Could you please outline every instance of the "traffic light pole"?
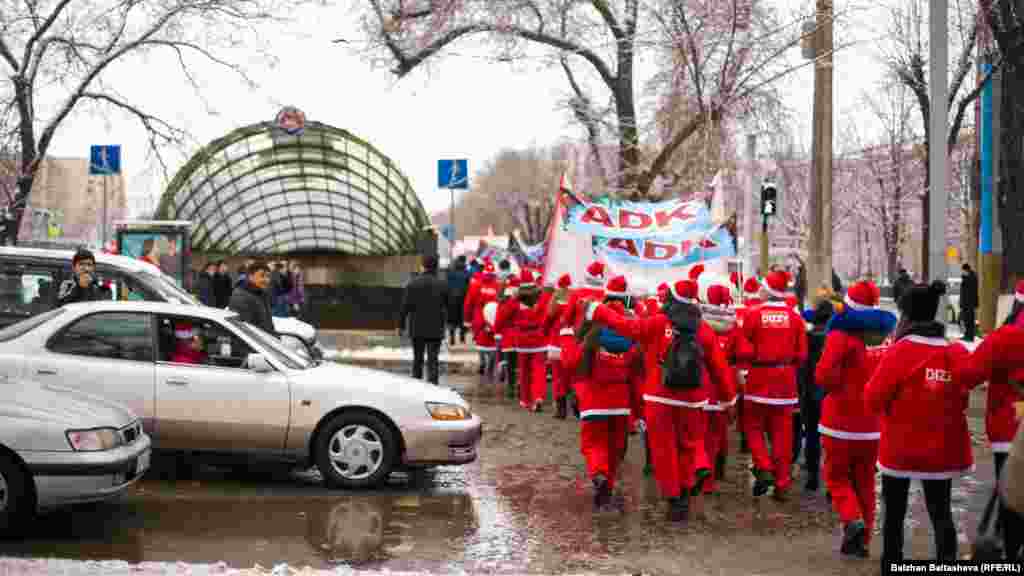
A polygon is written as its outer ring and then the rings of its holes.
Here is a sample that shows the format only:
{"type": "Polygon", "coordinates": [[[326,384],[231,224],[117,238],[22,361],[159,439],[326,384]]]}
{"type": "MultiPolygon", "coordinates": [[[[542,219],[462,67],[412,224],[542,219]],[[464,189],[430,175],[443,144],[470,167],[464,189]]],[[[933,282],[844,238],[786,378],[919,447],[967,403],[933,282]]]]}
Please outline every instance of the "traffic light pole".
{"type": "Polygon", "coordinates": [[[760,241],[760,267],[762,276],[766,276],[768,272],[770,263],[769,256],[768,219],[768,215],[762,215],[762,229],[760,241]]]}

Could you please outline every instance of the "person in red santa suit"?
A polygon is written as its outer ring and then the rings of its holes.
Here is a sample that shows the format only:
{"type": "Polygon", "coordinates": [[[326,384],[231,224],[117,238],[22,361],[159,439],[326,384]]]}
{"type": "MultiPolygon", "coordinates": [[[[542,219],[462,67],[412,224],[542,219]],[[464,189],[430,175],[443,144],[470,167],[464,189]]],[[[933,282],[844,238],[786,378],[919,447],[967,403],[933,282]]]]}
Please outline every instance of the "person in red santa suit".
{"type": "Polygon", "coordinates": [[[202,336],[198,330],[194,329],[191,323],[185,322],[179,322],[175,326],[176,347],[171,357],[171,362],[185,364],[201,364],[206,362],[208,357],[204,349],[204,344],[202,336]]]}
{"type": "MultiPolygon", "coordinates": [[[[562,330],[559,321],[568,303],[572,281],[570,274],[565,274],[558,279],[556,289],[548,304],[546,323],[546,332],[548,336],[549,363],[552,375],[552,395],[556,403],[555,418],[560,419],[566,419],[568,411],[568,399],[570,376],[568,369],[561,360],[561,348],[563,340],[562,330]]],[[[571,329],[565,334],[570,340],[573,336],[571,329]]]]}
{"type": "MultiPolygon", "coordinates": [[[[581,420],[581,450],[586,462],[588,474],[595,487],[595,509],[605,508],[609,505],[626,447],[631,400],[630,380],[642,358],[639,347],[636,343],[597,323],[586,321],[581,325],[580,336],[562,350],[563,362],[575,373],[581,420]]],[[[610,280],[603,301],[620,315],[626,313],[626,279],[620,275],[610,280]]]]}
{"type": "Polygon", "coordinates": [[[687,279],[670,286],[671,299],[661,313],[649,318],[630,318],[609,307],[590,302],[586,307],[586,318],[610,328],[620,335],[640,343],[644,354],[643,385],[644,410],[655,476],[659,491],[669,501],[668,518],[673,521],[685,520],[688,515],[690,497],[702,495],[704,483],[712,473],[705,449],[705,417],[703,407],[707,404],[710,388],[716,387],[719,400],[727,404],[735,398],[735,382],[712,328],[702,319],[697,299],[698,289],[697,283],[687,279]],[[675,369],[662,369],[672,367],[696,368],[694,373],[683,373],[675,369]]]}
{"type": "MultiPolygon", "coordinates": [[[[965,386],[972,388],[983,382],[988,382],[985,423],[987,434],[993,454],[996,477],[998,482],[1009,453],[1011,444],[1021,422],[1014,405],[1024,401],[1024,395],[1020,387],[1024,381],[1013,382],[1011,375],[1024,369],[1024,323],[1017,323],[1024,308],[1024,280],[1016,285],[1014,306],[1004,325],[983,340],[958,371],[958,376],[965,386]]],[[[1018,525],[1008,530],[1005,521],[1014,516],[1007,512],[1004,503],[1000,502],[1000,521],[1003,525],[1004,549],[1007,558],[1017,558],[1024,545],[1024,533],[1018,525]]]]}
{"type": "Polygon", "coordinates": [[[884,505],[882,566],[884,574],[891,563],[903,561],[904,525],[911,479],[921,479],[927,510],[932,523],[937,560],[948,563],[957,559],[958,545],[951,500],[953,479],[968,472],[973,466],[972,443],[966,416],[971,390],[958,377],[956,368],[967,360],[968,352],[960,343],[951,343],[945,336],[946,325],[935,320],[941,298],[946,290],[945,283],[937,281],[929,285],[916,285],[906,290],[899,303],[901,318],[895,333],[896,342],[887,349],[866,388],[865,400],[870,411],[881,418],[878,467],[882,475],[882,498],[884,505]]]}
{"type": "Polygon", "coordinates": [[[528,268],[520,272],[520,281],[516,298],[508,300],[501,305],[495,325],[498,333],[507,332],[506,327],[510,326],[515,335],[520,389],[520,404],[536,412],[542,411],[543,402],[546,395],[546,365],[548,345],[545,331],[546,315],[552,292],[539,292],[533,273],[528,268]]]}
{"type": "MultiPolygon", "coordinates": [[[[566,343],[575,339],[584,319],[577,314],[579,300],[584,299],[604,300],[605,266],[601,261],[593,261],[586,269],[584,276],[584,285],[571,291],[568,302],[558,323],[560,327],[559,332],[559,338],[563,347],[566,343]]],[[[575,388],[575,374],[570,370],[569,388],[578,399],[575,388]]],[[[573,410],[578,415],[578,405],[574,405],[573,410]]]]}
{"type": "Polygon", "coordinates": [[[773,498],[785,500],[792,482],[791,474],[793,431],[792,411],[799,402],[797,383],[797,369],[806,360],[808,351],[806,328],[803,318],[785,303],[788,276],[784,271],[773,271],[767,275],[765,289],[769,299],[762,304],[748,309],[743,313],[743,324],[739,333],[737,357],[750,363],[744,390],[742,422],[754,465],[753,472],[756,479],[753,489],[754,496],[763,496],[773,487],[773,498]],[[770,436],[771,448],[765,442],[766,435],[770,436]]]}
{"type": "Polygon", "coordinates": [[[484,308],[488,303],[497,301],[500,288],[493,263],[487,262],[481,271],[479,279],[475,283],[471,282],[464,303],[464,318],[469,320],[475,346],[479,354],[480,360],[479,374],[487,374],[493,379],[496,362],[496,345],[495,334],[491,325],[484,320],[484,308]]]}
{"type": "MultiPolygon", "coordinates": [[[[516,334],[517,330],[515,324],[506,322],[503,326],[499,326],[496,320],[495,325],[497,353],[499,358],[499,369],[502,381],[506,382],[506,390],[509,398],[515,397],[518,383],[518,353],[516,334]]],[[[509,273],[501,283],[498,300],[500,305],[510,301],[517,301],[520,282],[519,276],[509,273]]],[[[528,407],[525,403],[526,391],[520,386],[518,390],[520,405],[524,408],[528,407]]]]}
{"type": "Polygon", "coordinates": [[[824,474],[833,507],[839,516],[843,529],[841,554],[867,558],[875,520],[876,497],[875,488],[875,472],[880,434],[878,417],[869,411],[865,399],[865,387],[878,365],[884,350],[881,345],[897,324],[895,314],[879,309],[880,291],[872,281],[859,281],[849,287],[842,312],[832,317],[822,353],[814,372],[814,381],[826,392],[818,428],[825,453],[824,474]]]}
{"type": "MultiPolygon", "coordinates": [[[[714,467],[714,474],[705,484],[704,489],[705,495],[717,492],[719,480],[724,479],[728,450],[728,442],[730,413],[726,410],[736,404],[735,396],[730,402],[719,401],[717,389],[713,388],[709,391],[708,403],[704,408],[707,419],[707,428],[705,438],[705,448],[709,461],[714,467]]],[[[736,319],[730,288],[722,284],[711,284],[707,290],[707,305],[704,309],[703,319],[716,331],[716,341],[731,369],[735,375],[736,319]]]]}

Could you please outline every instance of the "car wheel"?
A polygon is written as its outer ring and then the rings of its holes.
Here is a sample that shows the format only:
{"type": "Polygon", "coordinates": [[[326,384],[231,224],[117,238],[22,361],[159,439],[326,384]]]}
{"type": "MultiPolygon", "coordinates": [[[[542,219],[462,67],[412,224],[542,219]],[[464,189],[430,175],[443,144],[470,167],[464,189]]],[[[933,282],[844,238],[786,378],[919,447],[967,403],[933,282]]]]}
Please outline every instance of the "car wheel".
{"type": "Polygon", "coordinates": [[[315,450],[317,466],[328,486],[332,488],[365,488],[383,483],[391,472],[397,455],[397,442],[390,427],[377,416],[364,412],[342,413],[329,421],[318,438],[315,450]]]}
{"type": "Polygon", "coordinates": [[[28,479],[14,460],[6,455],[0,453],[0,535],[9,535],[31,511],[30,504],[28,479]]]}

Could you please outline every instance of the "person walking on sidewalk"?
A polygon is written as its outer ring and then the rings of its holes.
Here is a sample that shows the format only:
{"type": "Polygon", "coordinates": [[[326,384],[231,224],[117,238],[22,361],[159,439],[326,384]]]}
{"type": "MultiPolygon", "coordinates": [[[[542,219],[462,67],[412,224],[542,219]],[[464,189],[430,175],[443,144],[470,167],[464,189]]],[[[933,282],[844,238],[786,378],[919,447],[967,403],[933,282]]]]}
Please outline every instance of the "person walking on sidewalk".
{"type": "Polygon", "coordinates": [[[270,268],[266,263],[253,261],[247,268],[242,285],[235,288],[230,299],[228,307],[239,315],[242,320],[260,328],[272,335],[277,335],[274,326],[269,300],[266,295],[270,285],[270,268]]]}
{"type": "Polygon", "coordinates": [[[448,303],[448,287],[446,282],[437,277],[438,258],[432,255],[424,258],[422,273],[416,276],[406,287],[401,308],[399,329],[399,335],[406,328],[407,319],[409,323],[407,329],[413,344],[413,356],[412,377],[418,379],[423,379],[424,355],[426,352],[427,380],[436,385],[439,381],[439,353],[445,330],[445,319],[448,303]]]}
{"type": "Polygon", "coordinates": [[[979,292],[978,279],[976,274],[971,267],[969,263],[964,263],[962,267],[963,273],[961,279],[961,292],[959,301],[960,309],[960,318],[964,331],[963,341],[973,342],[976,335],[976,310],[979,305],[979,292]]]}
{"type": "Polygon", "coordinates": [[[456,258],[447,274],[447,278],[449,294],[449,307],[450,313],[448,319],[449,346],[454,346],[456,342],[456,333],[458,333],[461,343],[465,345],[467,329],[465,323],[470,320],[463,317],[464,303],[469,289],[470,275],[466,268],[466,258],[463,254],[456,258]]]}
{"type": "Polygon", "coordinates": [[[884,503],[882,570],[887,574],[890,563],[903,561],[905,525],[910,484],[913,479],[921,479],[927,510],[932,523],[937,560],[948,563],[957,559],[957,533],[952,512],[952,479],[966,474],[973,465],[972,443],[966,416],[970,390],[959,378],[956,370],[967,358],[968,352],[960,343],[951,343],[945,336],[946,324],[936,321],[940,301],[947,288],[940,280],[929,285],[917,285],[907,290],[899,304],[901,319],[894,336],[895,341],[884,354],[866,389],[865,399],[870,412],[880,417],[880,435],[878,467],[882,475],[882,499],[884,503]]]}

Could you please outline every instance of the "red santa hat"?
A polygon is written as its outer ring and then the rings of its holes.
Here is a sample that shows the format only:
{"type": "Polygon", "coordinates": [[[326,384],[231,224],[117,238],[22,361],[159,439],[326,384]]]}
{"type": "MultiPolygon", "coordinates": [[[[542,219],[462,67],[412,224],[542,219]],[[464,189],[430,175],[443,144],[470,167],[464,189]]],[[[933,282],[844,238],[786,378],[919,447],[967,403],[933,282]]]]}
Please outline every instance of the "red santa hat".
{"type": "Polygon", "coordinates": [[[1017,283],[1015,290],[1015,298],[1016,302],[1024,303],[1024,280],[1022,280],[1017,283]]]}
{"type": "Polygon", "coordinates": [[[605,288],[605,295],[608,296],[623,297],[627,296],[627,290],[628,288],[626,278],[620,275],[612,278],[605,288]]]}
{"type": "Polygon", "coordinates": [[[861,310],[874,309],[879,306],[880,298],[880,290],[874,283],[868,280],[864,280],[855,283],[850,286],[844,299],[845,305],[854,310],[861,310]]]}
{"type": "Polygon", "coordinates": [[[727,307],[733,304],[730,287],[719,284],[715,284],[708,287],[707,292],[708,305],[727,307]]]}
{"type": "Polygon", "coordinates": [[[191,324],[189,323],[176,323],[175,326],[175,337],[180,340],[191,340],[195,333],[191,324]]]}
{"type": "Polygon", "coordinates": [[[488,274],[492,275],[496,272],[494,264],[492,262],[488,261],[485,265],[483,269],[484,274],[488,274]]]}
{"type": "Polygon", "coordinates": [[[520,278],[520,286],[525,288],[528,287],[535,287],[536,283],[534,274],[529,269],[525,268],[521,271],[520,278]]]}
{"type": "Polygon", "coordinates": [[[697,281],[700,276],[705,270],[704,264],[698,264],[690,268],[688,275],[690,280],[697,281]]]}
{"type": "Polygon", "coordinates": [[[672,297],[676,300],[683,303],[698,304],[699,285],[695,281],[687,279],[678,281],[669,287],[672,297]]]}
{"type": "Polygon", "coordinates": [[[795,310],[798,308],[799,301],[795,295],[787,295],[785,298],[785,302],[787,306],[795,310]]]}
{"type": "Polygon", "coordinates": [[[744,292],[749,296],[755,296],[761,291],[761,286],[757,279],[753,277],[748,278],[744,284],[744,292]]]}
{"type": "Polygon", "coordinates": [[[558,280],[557,284],[558,288],[562,289],[566,289],[570,288],[572,283],[570,274],[563,274],[558,280]]]}
{"type": "Polygon", "coordinates": [[[657,287],[656,292],[658,301],[663,303],[667,298],[670,292],[670,287],[668,283],[662,283],[657,287]]]}
{"type": "Polygon", "coordinates": [[[516,288],[520,287],[521,283],[520,279],[514,275],[510,275],[506,281],[506,285],[510,287],[516,288]]]}
{"type": "Polygon", "coordinates": [[[585,280],[587,284],[594,286],[603,286],[605,279],[605,267],[602,261],[594,261],[586,268],[585,275],[585,280]]]}
{"type": "Polygon", "coordinates": [[[783,271],[772,271],[766,277],[764,287],[770,296],[775,298],[782,299],[786,297],[786,293],[789,281],[788,274],[783,271]]]}

